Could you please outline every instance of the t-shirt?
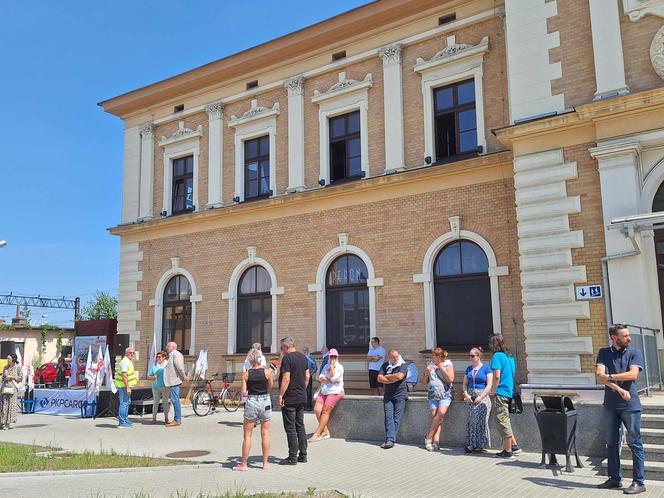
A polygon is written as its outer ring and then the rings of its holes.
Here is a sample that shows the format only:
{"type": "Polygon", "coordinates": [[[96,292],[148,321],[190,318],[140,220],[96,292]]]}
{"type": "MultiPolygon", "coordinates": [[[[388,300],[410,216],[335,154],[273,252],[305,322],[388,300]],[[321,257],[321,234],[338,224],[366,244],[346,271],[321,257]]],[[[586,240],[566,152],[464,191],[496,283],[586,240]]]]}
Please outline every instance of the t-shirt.
{"type": "MultiPolygon", "coordinates": [[[[602,348],[598,353],[596,364],[605,366],[607,374],[614,374],[623,373],[629,371],[631,366],[638,366],[641,371],[643,368],[643,360],[641,352],[637,349],[625,348],[619,351],[612,346],[607,348],[602,348]]],[[[631,397],[629,401],[623,400],[618,393],[606,386],[603,406],[608,409],[619,410],[641,410],[641,404],[638,394],[636,381],[613,381],[619,386],[624,389],[629,391],[631,397]]]]}
{"type": "Polygon", "coordinates": [[[514,378],[516,367],[514,357],[503,352],[499,351],[494,353],[492,359],[490,368],[495,371],[496,370],[500,370],[500,377],[498,385],[496,389],[496,394],[509,398],[512,398],[514,391],[514,378]]]}
{"type": "Polygon", "coordinates": [[[409,383],[413,384],[417,384],[419,377],[419,373],[417,367],[415,363],[411,363],[407,365],[407,371],[408,373],[406,378],[406,382],[409,383]]]}
{"type": "Polygon", "coordinates": [[[369,370],[373,370],[380,371],[385,359],[385,349],[380,346],[376,348],[369,348],[367,356],[380,356],[380,359],[377,361],[369,361],[369,370]]]}
{"type": "Polygon", "coordinates": [[[343,379],[344,369],[340,362],[336,364],[334,376],[329,377],[329,369],[330,365],[328,364],[321,375],[321,377],[325,376],[330,380],[334,382],[339,381],[339,384],[333,384],[321,383],[320,388],[320,394],[326,395],[333,394],[339,394],[344,392],[344,388],[343,379]]]}
{"type": "Polygon", "coordinates": [[[165,388],[164,379],[164,369],[167,363],[165,361],[161,366],[156,363],[154,364],[148,373],[148,375],[156,375],[157,379],[152,382],[152,388],[165,388]]]}
{"type": "Polygon", "coordinates": [[[406,382],[407,370],[407,366],[405,362],[400,365],[389,370],[390,365],[388,361],[382,364],[379,372],[383,375],[398,373],[404,373],[404,378],[400,381],[388,384],[384,384],[384,400],[388,401],[403,398],[403,399],[407,398],[407,386],[406,382]]]}
{"type": "MultiPolygon", "coordinates": [[[[447,392],[451,389],[451,383],[449,386],[444,383],[441,377],[442,373],[437,368],[429,371],[429,381],[427,398],[430,400],[440,400],[444,398],[446,394],[451,395],[447,392]]],[[[443,361],[443,369],[447,371],[454,368],[450,359],[443,361]]]]}
{"type": "Polygon", "coordinates": [[[483,363],[476,373],[475,373],[472,365],[468,366],[466,370],[467,383],[468,389],[478,389],[483,390],[486,388],[487,380],[488,375],[493,375],[492,369],[483,363]]]}
{"type": "Polygon", "coordinates": [[[121,360],[119,364],[119,368],[122,373],[127,373],[131,365],[131,360],[125,356],[121,359],[121,360]]]}
{"type": "Polygon", "coordinates": [[[317,370],[318,369],[316,361],[311,355],[305,355],[307,359],[309,372],[313,376],[317,370]]]}
{"type": "Polygon", "coordinates": [[[283,398],[284,404],[289,405],[294,405],[302,403],[306,403],[306,373],[308,369],[308,363],[305,355],[298,351],[295,351],[290,353],[286,353],[282,358],[279,380],[280,385],[284,373],[290,372],[290,382],[283,398]]]}
{"type": "MultiPolygon", "coordinates": [[[[243,372],[251,370],[253,368],[251,364],[248,359],[245,359],[243,366],[243,372]]],[[[262,356],[262,353],[259,357],[259,366],[266,368],[267,366],[266,360],[263,354],[262,356]]]]}

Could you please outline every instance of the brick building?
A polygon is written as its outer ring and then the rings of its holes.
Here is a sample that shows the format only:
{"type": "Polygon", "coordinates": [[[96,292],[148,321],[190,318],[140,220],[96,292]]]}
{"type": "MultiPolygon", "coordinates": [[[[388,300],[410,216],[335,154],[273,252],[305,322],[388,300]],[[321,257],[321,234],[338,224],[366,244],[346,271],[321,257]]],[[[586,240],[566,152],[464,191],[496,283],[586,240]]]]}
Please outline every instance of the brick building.
{"type": "Polygon", "coordinates": [[[382,0],[169,79],[102,102],[102,108],[125,122],[125,152],[122,220],[111,232],[122,238],[118,333],[129,333],[137,348],[146,352],[154,334],[160,344],[174,336],[190,356],[207,347],[213,370],[237,369],[249,344],[257,341],[276,354],[279,338],[291,334],[299,345],[318,351],[325,344],[339,348],[347,370],[364,371],[368,339],[373,335],[423,364],[431,347],[444,346],[463,368],[470,345],[485,344],[488,334],[501,331],[518,358],[521,381],[564,384],[593,384],[593,354],[607,342],[607,319],[661,330],[656,241],[651,212],[664,172],[664,2],[629,0],[382,0]],[[574,286],[606,282],[604,299],[576,301],[574,286]],[[614,219],[639,214],[633,221],[614,219]]]}

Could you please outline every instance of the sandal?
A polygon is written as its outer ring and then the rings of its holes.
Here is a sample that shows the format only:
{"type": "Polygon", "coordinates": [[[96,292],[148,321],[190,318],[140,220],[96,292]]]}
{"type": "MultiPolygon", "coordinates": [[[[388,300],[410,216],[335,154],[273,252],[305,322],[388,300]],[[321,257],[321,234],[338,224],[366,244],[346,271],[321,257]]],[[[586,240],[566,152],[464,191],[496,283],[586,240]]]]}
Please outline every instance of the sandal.
{"type": "Polygon", "coordinates": [[[317,434],[313,434],[308,440],[309,443],[311,443],[319,441],[322,439],[324,439],[320,436],[315,435],[317,434]]]}
{"type": "Polygon", "coordinates": [[[433,451],[438,451],[440,450],[440,446],[439,442],[433,441],[432,443],[433,451]]]}
{"type": "Polygon", "coordinates": [[[433,451],[433,449],[432,440],[425,437],[424,441],[425,449],[428,451],[433,451]]]}
{"type": "Polygon", "coordinates": [[[232,470],[235,471],[247,471],[248,469],[249,468],[245,465],[241,463],[236,465],[235,465],[232,470]]]}
{"type": "Polygon", "coordinates": [[[320,439],[330,439],[331,437],[329,432],[328,432],[321,434],[320,439]]]}
{"type": "Polygon", "coordinates": [[[465,454],[466,453],[472,453],[474,452],[473,448],[469,447],[471,446],[468,446],[464,447],[465,454]]]}

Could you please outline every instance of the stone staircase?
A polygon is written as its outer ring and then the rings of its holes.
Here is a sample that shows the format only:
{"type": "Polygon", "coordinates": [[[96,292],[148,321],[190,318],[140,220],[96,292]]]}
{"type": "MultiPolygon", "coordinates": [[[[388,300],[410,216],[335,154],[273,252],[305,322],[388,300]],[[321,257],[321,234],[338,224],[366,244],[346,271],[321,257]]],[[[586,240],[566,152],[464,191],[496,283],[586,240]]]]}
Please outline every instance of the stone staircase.
{"type": "MultiPolygon", "coordinates": [[[[649,405],[643,404],[642,427],[641,432],[644,445],[645,465],[645,480],[653,480],[664,481],[664,405],[649,405]]],[[[623,479],[627,482],[631,482],[632,462],[632,456],[630,448],[625,444],[622,449],[621,454],[621,465],[623,473],[623,479]]],[[[606,470],[607,463],[606,458],[602,463],[602,467],[606,470]]]]}

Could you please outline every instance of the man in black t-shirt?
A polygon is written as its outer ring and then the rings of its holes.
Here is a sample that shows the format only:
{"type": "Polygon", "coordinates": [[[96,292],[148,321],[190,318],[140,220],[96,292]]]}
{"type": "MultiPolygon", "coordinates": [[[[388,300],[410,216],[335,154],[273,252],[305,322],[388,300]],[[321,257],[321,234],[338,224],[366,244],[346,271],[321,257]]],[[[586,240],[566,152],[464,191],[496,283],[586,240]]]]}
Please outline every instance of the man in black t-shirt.
{"type": "Polygon", "coordinates": [[[383,364],[378,377],[378,381],[384,385],[384,392],[383,397],[385,421],[385,430],[386,434],[385,441],[380,447],[384,449],[389,449],[394,447],[399,429],[407,398],[407,386],[406,382],[407,370],[407,366],[399,353],[396,349],[391,349],[388,354],[388,361],[383,364]]]}
{"type": "Polygon", "coordinates": [[[283,356],[281,363],[279,378],[279,396],[277,404],[281,407],[283,424],[288,440],[289,456],[279,462],[283,465],[294,465],[307,462],[307,439],[304,424],[304,413],[306,401],[306,389],[310,376],[307,359],[305,355],[295,350],[293,338],[289,336],[280,341],[280,349],[283,356]]]}

